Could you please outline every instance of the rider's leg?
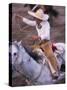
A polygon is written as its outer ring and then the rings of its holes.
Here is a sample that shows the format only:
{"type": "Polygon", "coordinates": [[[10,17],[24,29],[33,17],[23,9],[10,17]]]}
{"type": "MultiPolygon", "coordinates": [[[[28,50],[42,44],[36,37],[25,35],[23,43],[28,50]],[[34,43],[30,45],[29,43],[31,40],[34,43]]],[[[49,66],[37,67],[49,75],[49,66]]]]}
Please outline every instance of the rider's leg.
{"type": "Polygon", "coordinates": [[[58,76],[58,68],[59,70],[58,65],[56,58],[57,59],[54,54],[52,50],[52,45],[50,41],[45,42],[47,43],[44,42],[44,43],[40,45],[44,52],[49,61],[48,60],[49,64],[48,62],[52,75],[54,76],[58,76]],[[52,68],[53,68],[53,69],[52,70],[52,68]],[[55,71],[52,71],[53,70],[55,71]]]}

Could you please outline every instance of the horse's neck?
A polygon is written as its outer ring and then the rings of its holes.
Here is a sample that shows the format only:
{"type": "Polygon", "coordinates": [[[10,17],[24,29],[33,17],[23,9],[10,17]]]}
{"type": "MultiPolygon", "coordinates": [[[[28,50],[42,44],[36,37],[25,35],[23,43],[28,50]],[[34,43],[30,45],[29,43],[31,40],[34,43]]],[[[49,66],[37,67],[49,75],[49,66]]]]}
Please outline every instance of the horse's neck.
{"type": "MultiPolygon", "coordinates": [[[[22,62],[22,60],[28,60],[28,59],[31,59],[30,63],[28,63],[28,66],[29,66],[28,68],[29,68],[29,72],[31,72],[30,74],[32,74],[30,76],[32,76],[32,78],[35,78],[37,76],[37,74],[39,74],[40,70],[41,70],[41,65],[39,64],[24,50],[24,53],[22,57],[22,48],[20,52],[20,62],[22,62]],[[31,64],[29,65],[29,64],[31,64]],[[33,76],[32,75],[33,75],[33,76]]],[[[27,65],[26,65],[27,66],[27,65]]]]}

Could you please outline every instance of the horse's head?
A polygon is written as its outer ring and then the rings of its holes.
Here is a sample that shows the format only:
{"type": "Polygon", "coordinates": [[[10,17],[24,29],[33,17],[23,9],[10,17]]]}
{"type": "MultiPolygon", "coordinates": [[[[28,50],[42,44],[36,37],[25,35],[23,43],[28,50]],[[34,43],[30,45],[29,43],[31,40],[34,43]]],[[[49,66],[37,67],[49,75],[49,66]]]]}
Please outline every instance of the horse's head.
{"type": "Polygon", "coordinates": [[[14,64],[17,60],[19,56],[20,53],[19,52],[21,45],[21,41],[19,42],[15,41],[11,43],[9,47],[9,52],[11,63],[14,64]]]}

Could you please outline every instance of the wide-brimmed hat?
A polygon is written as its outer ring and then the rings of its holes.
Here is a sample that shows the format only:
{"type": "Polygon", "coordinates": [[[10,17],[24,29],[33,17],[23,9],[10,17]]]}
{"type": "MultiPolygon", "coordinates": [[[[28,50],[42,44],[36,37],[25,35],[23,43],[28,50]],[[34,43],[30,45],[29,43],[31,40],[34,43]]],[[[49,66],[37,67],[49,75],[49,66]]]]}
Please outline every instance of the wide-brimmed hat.
{"type": "Polygon", "coordinates": [[[32,16],[41,20],[48,20],[49,17],[48,14],[44,14],[43,10],[42,9],[38,9],[36,12],[30,11],[28,11],[28,14],[32,16]]]}

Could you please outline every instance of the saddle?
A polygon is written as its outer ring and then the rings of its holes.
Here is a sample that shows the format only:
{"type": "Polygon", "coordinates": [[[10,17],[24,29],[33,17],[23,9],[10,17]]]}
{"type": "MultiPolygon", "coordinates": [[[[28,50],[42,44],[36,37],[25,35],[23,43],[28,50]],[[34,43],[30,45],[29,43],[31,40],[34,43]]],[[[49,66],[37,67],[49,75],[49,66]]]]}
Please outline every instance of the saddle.
{"type": "MultiPolygon", "coordinates": [[[[31,48],[33,49],[40,48],[40,45],[36,44],[34,45],[32,45],[31,48]]],[[[53,42],[52,44],[52,48],[53,52],[56,52],[54,51],[58,49],[57,48],[54,44],[53,42]]],[[[41,50],[43,51],[42,48],[41,50]]]]}

